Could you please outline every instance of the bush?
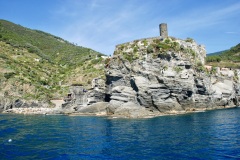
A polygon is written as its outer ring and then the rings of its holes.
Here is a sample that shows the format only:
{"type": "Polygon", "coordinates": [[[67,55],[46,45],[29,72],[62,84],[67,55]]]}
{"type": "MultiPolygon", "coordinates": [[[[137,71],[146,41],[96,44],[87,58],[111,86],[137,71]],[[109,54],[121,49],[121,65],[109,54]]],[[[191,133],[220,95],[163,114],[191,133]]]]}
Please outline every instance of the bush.
{"type": "Polygon", "coordinates": [[[133,60],[133,59],[132,55],[131,55],[127,53],[126,52],[123,56],[123,58],[127,60],[131,63],[133,60]]]}
{"type": "Polygon", "coordinates": [[[171,47],[166,43],[159,43],[157,46],[157,48],[165,50],[165,51],[170,49],[171,47]]]}
{"type": "Polygon", "coordinates": [[[196,52],[194,50],[190,49],[190,53],[194,58],[196,56],[196,52]]]}
{"type": "Polygon", "coordinates": [[[148,46],[146,45],[148,44],[146,38],[143,42],[144,46],[148,46]]]}
{"type": "Polygon", "coordinates": [[[151,45],[150,44],[147,48],[147,53],[153,53],[154,49],[153,51],[153,46],[151,45]]]}
{"type": "Polygon", "coordinates": [[[138,47],[135,46],[133,50],[134,54],[135,53],[138,51],[138,47]]]}
{"type": "Polygon", "coordinates": [[[178,73],[182,71],[183,69],[181,67],[177,66],[173,68],[175,72],[176,71],[178,73]]]}
{"type": "Polygon", "coordinates": [[[123,51],[125,47],[123,44],[121,46],[120,44],[119,50],[123,51]]]}
{"type": "Polygon", "coordinates": [[[171,40],[168,38],[167,37],[164,41],[164,43],[169,44],[170,44],[171,40]]]}
{"type": "Polygon", "coordinates": [[[206,70],[202,63],[203,62],[198,61],[196,65],[196,70],[199,72],[205,72],[206,70]]]}
{"type": "Polygon", "coordinates": [[[217,68],[216,67],[212,67],[210,73],[212,74],[216,74],[217,72],[217,68]]]}
{"type": "Polygon", "coordinates": [[[7,79],[13,78],[12,77],[16,74],[13,72],[7,72],[9,73],[4,73],[4,77],[7,79]]]}
{"type": "Polygon", "coordinates": [[[209,56],[205,58],[206,62],[220,62],[221,61],[221,57],[219,56],[209,56]]]}
{"type": "Polygon", "coordinates": [[[178,51],[180,48],[180,46],[178,42],[173,42],[171,45],[175,51],[178,51]]]}
{"type": "Polygon", "coordinates": [[[189,42],[191,43],[195,41],[193,39],[188,37],[188,38],[184,41],[189,42]]]}
{"type": "Polygon", "coordinates": [[[171,57],[171,55],[170,55],[165,52],[164,53],[160,53],[158,54],[158,58],[165,59],[169,61],[170,61],[171,57]]]}
{"type": "Polygon", "coordinates": [[[102,59],[100,58],[96,58],[98,59],[93,59],[91,60],[91,64],[96,64],[100,62],[101,62],[102,59]]]}

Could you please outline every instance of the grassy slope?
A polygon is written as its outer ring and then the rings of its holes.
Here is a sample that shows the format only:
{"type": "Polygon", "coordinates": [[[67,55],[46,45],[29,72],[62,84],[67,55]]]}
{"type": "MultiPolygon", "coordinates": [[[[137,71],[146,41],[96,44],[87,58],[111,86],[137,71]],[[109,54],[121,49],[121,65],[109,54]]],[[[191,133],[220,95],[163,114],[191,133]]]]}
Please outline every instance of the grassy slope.
{"type": "Polygon", "coordinates": [[[240,43],[235,46],[231,48],[230,49],[223,52],[219,55],[211,55],[206,58],[206,64],[216,66],[222,67],[235,68],[240,68],[240,43]]]}
{"type": "Polygon", "coordinates": [[[77,46],[70,43],[60,38],[41,31],[29,29],[4,20],[0,20],[0,93],[6,98],[10,98],[14,99],[18,98],[31,99],[44,99],[61,98],[66,94],[69,85],[76,84],[81,84],[90,86],[91,79],[100,75],[104,75],[103,65],[103,61],[100,57],[102,54],[91,49],[77,46]]]}
{"type": "Polygon", "coordinates": [[[212,56],[219,55],[228,50],[223,50],[225,51],[221,51],[207,54],[207,56],[212,56]]]}

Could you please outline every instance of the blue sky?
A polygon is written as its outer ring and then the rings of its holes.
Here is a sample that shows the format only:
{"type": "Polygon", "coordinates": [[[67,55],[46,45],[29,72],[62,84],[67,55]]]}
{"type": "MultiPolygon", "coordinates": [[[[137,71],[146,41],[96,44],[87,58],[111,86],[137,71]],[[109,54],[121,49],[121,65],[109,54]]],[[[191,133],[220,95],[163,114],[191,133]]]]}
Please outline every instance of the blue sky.
{"type": "Polygon", "coordinates": [[[63,38],[71,42],[77,43],[78,45],[91,48],[107,55],[112,54],[116,45],[122,43],[142,38],[159,36],[159,24],[164,22],[168,24],[169,35],[179,38],[184,39],[188,37],[195,39],[200,44],[205,45],[208,53],[224,50],[236,45],[240,42],[240,0],[202,0],[200,1],[190,0],[104,0],[0,0],[0,19],[5,19],[29,28],[41,30],[63,38]]]}

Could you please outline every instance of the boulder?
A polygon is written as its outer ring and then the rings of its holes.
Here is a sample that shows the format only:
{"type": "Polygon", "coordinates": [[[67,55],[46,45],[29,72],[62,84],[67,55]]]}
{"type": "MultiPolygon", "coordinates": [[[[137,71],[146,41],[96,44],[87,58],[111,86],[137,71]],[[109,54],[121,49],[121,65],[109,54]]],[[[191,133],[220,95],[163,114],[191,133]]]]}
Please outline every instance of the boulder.
{"type": "Polygon", "coordinates": [[[114,116],[118,117],[135,118],[144,118],[150,115],[150,112],[143,107],[135,103],[131,102],[128,102],[121,105],[121,106],[116,109],[113,115],[114,116]]]}
{"type": "Polygon", "coordinates": [[[107,114],[107,110],[106,110],[109,103],[107,102],[99,102],[86,106],[84,106],[78,109],[77,112],[83,113],[96,114],[102,114],[106,115],[107,114]]]}
{"type": "Polygon", "coordinates": [[[111,100],[107,107],[107,114],[109,115],[114,114],[117,108],[118,108],[123,104],[125,103],[123,101],[111,100]]]}

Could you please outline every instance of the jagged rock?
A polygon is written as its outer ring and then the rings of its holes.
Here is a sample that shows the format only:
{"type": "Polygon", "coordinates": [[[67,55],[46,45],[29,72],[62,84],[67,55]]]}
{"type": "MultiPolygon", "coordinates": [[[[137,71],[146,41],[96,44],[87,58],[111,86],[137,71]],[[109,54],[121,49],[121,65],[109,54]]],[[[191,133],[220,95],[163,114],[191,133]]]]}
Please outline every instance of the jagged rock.
{"type": "Polygon", "coordinates": [[[135,102],[136,100],[136,91],[133,90],[133,88],[125,86],[116,86],[118,87],[114,87],[112,90],[112,94],[111,99],[114,100],[125,102],[131,101],[135,102]]]}
{"type": "Polygon", "coordinates": [[[14,106],[17,108],[20,108],[23,104],[24,103],[20,100],[18,98],[15,102],[14,106]]]}
{"type": "Polygon", "coordinates": [[[86,106],[82,107],[77,110],[77,112],[83,113],[96,114],[107,115],[107,111],[106,109],[108,105],[108,102],[99,102],[86,106]]]}
{"type": "Polygon", "coordinates": [[[114,114],[117,108],[118,108],[123,104],[125,103],[123,101],[111,100],[107,107],[107,114],[110,115],[114,114]]]}
{"type": "Polygon", "coordinates": [[[97,88],[98,89],[94,89],[87,92],[89,93],[86,93],[87,103],[89,104],[93,104],[99,102],[103,102],[105,98],[105,91],[97,88]]]}
{"type": "Polygon", "coordinates": [[[228,75],[215,77],[215,75],[210,75],[197,68],[204,64],[204,60],[206,56],[204,46],[200,45],[193,41],[189,42],[180,39],[168,38],[168,43],[164,44],[165,40],[158,37],[155,38],[145,39],[118,45],[115,50],[116,56],[114,55],[106,69],[107,85],[109,95],[111,100],[108,108],[109,113],[129,117],[134,112],[138,113],[140,111],[150,115],[150,111],[157,115],[161,113],[176,113],[189,111],[211,109],[227,107],[231,107],[238,104],[239,97],[240,93],[239,84],[230,79],[228,75]],[[134,56],[139,56],[134,61],[134,57],[124,58],[125,57],[131,56],[130,49],[138,44],[143,44],[135,47],[134,56]],[[170,46],[179,45],[179,50],[173,47],[166,51],[163,48],[155,46],[165,46],[171,44],[170,46]],[[128,59],[132,60],[130,64],[128,59]],[[121,57],[120,60],[116,57],[121,57]]]}
{"type": "Polygon", "coordinates": [[[113,116],[119,117],[136,118],[143,118],[151,114],[150,113],[150,112],[143,107],[135,103],[131,102],[126,102],[128,103],[123,103],[121,106],[116,109],[113,116]]]}

